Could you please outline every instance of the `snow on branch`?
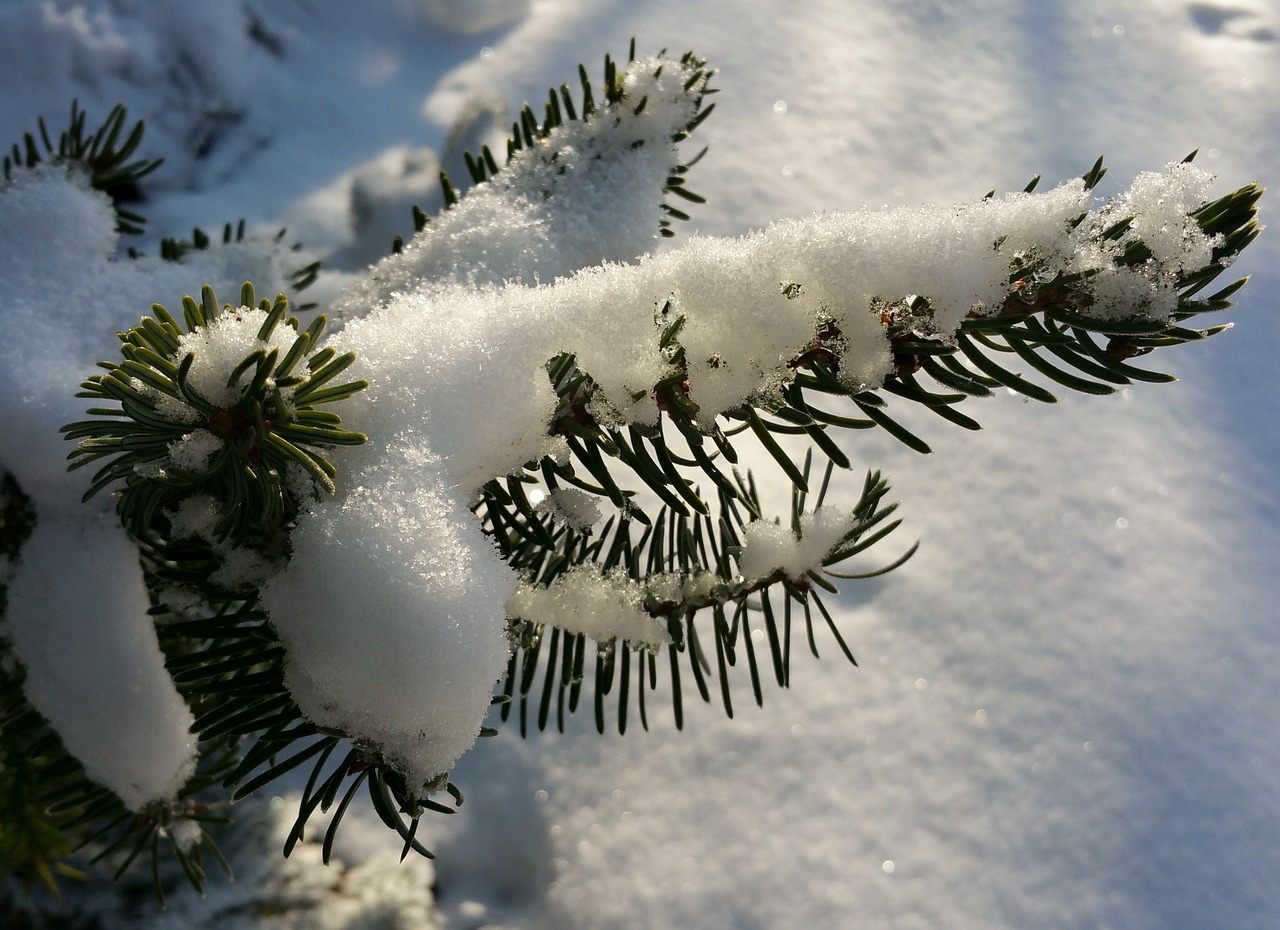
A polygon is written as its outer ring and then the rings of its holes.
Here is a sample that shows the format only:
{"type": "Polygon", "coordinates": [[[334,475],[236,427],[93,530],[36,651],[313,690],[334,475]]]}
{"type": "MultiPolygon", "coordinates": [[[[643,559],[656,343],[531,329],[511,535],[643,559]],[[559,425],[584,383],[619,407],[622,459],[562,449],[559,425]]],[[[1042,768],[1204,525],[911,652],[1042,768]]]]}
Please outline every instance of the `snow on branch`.
{"type": "Polygon", "coordinates": [[[794,582],[804,578],[808,572],[820,570],[824,560],[847,536],[857,525],[857,517],[829,505],[800,517],[798,531],[766,520],[752,521],[743,530],[743,545],[738,557],[739,570],[746,578],[763,578],[778,569],[794,582]]]}
{"type": "Polygon", "coordinates": [[[579,565],[562,574],[547,586],[522,583],[505,605],[512,618],[559,627],[571,633],[583,633],[600,643],[621,639],[637,645],[656,647],[672,640],[665,626],[644,609],[645,589],[620,569],[602,574],[594,565],[579,565]]]}
{"type": "Polygon", "coordinates": [[[621,78],[617,101],[576,119],[566,120],[542,139],[516,152],[503,170],[435,219],[400,251],[372,267],[368,276],[335,302],[331,312],[338,317],[361,316],[396,293],[452,282],[475,287],[554,280],[586,266],[609,261],[630,262],[654,248],[663,214],[658,193],[679,170],[675,138],[695,124],[709,74],[702,63],[688,55],[682,61],[652,57],[632,62],[621,78]]]}
{"type": "MultiPolygon", "coordinates": [[[[350,491],[303,515],[294,562],[266,588],[265,602],[291,650],[294,681],[309,681],[299,703],[309,716],[360,731],[361,721],[378,719],[384,748],[424,781],[449,768],[488,708],[488,686],[504,673],[507,614],[501,606],[595,636],[657,641],[627,593],[609,575],[572,573],[543,595],[517,594],[517,574],[500,559],[469,507],[489,479],[518,472],[525,463],[567,454],[553,427],[558,398],[547,375],[547,362],[566,352],[595,380],[590,412],[603,424],[653,423],[659,418],[654,385],[679,374],[702,423],[781,388],[794,375],[793,360],[834,322],[841,374],[853,389],[875,389],[894,370],[883,307],[928,300],[917,326],[926,335],[949,340],[966,316],[999,313],[1010,293],[1011,269],[1033,265],[1043,281],[1074,275],[1083,291],[1098,282],[1091,313],[1166,319],[1174,308],[1176,271],[1207,260],[1211,244],[1186,213],[1198,203],[1210,177],[1187,164],[1140,178],[1134,192],[1092,214],[1085,184],[1072,181],[1044,194],[1014,194],[953,207],[851,212],[784,221],[740,239],[695,238],[683,247],[629,264],[599,264],[552,283],[479,286],[461,270],[442,283],[406,277],[385,302],[367,305],[329,345],[358,357],[352,372],[370,384],[347,408],[348,423],[371,437],[368,446],[342,451],[335,460],[350,491]],[[463,724],[445,721],[443,700],[430,703],[433,726],[450,727],[449,751],[426,752],[420,713],[406,715],[398,735],[387,730],[387,704],[402,694],[422,694],[413,679],[434,677],[446,658],[452,680],[477,683],[463,724]],[[1117,266],[1120,245],[1102,236],[1122,211],[1145,210],[1136,220],[1161,233],[1161,247],[1141,266],[1117,266]],[[405,654],[437,657],[403,677],[391,673],[405,654]],[[664,330],[683,317],[677,345],[661,343],[664,330]]],[[[823,512],[803,527],[800,538],[773,539],[763,528],[749,535],[744,559],[753,570],[799,575],[820,564],[850,525],[823,512]]],[[[588,265],[591,245],[559,241],[561,266],[588,265]]],[[[528,204],[517,196],[508,218],[519,226],[528,204]]],[[[491,220],[502,223],[499,201],[485,199],[491,220]]],[[[447,230],[435,229],[427,242],[449,239],[447,230]]],[[[509,183],[520,186],[518,164],[509,183]]]]}

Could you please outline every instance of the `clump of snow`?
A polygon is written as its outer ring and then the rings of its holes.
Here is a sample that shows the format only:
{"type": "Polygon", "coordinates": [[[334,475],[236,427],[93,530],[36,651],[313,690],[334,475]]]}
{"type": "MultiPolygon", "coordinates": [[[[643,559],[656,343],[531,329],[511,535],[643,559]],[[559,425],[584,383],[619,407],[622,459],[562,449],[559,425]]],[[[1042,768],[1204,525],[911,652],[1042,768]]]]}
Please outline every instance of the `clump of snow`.
{"type": "Polygon", "coordinates": [[[1213,175],[1189,162],[1168,164],[1164,172],[1143,172],[1136,177],[1129,190],[1082,223],[1082,238],[1074,267],[1090,275],[1088,285],[1094,300],[1092,312],[1102,319],[1123,319],[1138,315],[1157,320],[1168,319],[1177,306],[1177,280],[1180,273],[1208,266],[1220,237],[1206,236],[1190,213],[1205,201],[1213,175]],[[1125,218],[1131,218],[1131,235],[1141,239],[1151,252],[1149,260],[1133,266],[1117,266],[1116,259],[1123,251],[1123,243],[1086,238],[1125,218]]]}
{"type": "Polygon", "coordinates": [[[188,854],[192,853],[201,840],[203,833],[202,827],[198,822],[183,818],[175,821],[167,828],[167,832],[179,849],[188,854]]]}
{"type": "Polygon", "coordinates": [[[150,605],[139,567],[137,550],[112,513],[97,513],[93,519],[45,512],[22,549],[18,568],[9,584],[6,616],[9,638],[26,671],[24,694],[57,731],[66,749],[83,764],[88,777],[112,789],[132,811],[140,811],[150,802],[172,798],[195,769],[195,739],[189,732],[194,720],[166,671],[148,610],[150,605]]]}
{"type": "Polygon", "coordinates": [[[508,653],[502,604],[515,586],[514,573],[499,556],[437,459],[424,450],[393,450],[379,446],[347,475],[352,485],[343,497],[326,502],[311,518],[302,520],[292,539],[293,556],[287,570],[264,586],[263,601],[287,650],[286,682],[307,718],[373,742],[408,778],[412,789],[434,781],[475,741],[488,708],[492,686],[505,671],[508,653]]]}
{"type": "Polygon", "coordinates": [[[281,356],[288,352],[298,334],[288,325],[276,326],[267,339],[259,339],[259,332],[268,315],[262,308],[241,306],[217,314],[203,326],[180,336],[178,349],[173,360],[177,365],[188,356],[193,356],[187,383],[202,398],[217,407],[228,408],[238,401],[243,390],[253,379],[254,368],[243,371],[235,382],[229,382],[230,375],[252,352],[278,350],[281,356]]]}
{"type": "Polygon", "coordinates": [[[225,446],[225,441],[208,430],[198,429],[184,435],[167,446],[169,457],[174,467],[189,472],[202,472],[207,470],[214,455],[225,446]]]}
{"type": "MultiPolygon", "coordinates": [[[[544,364],[556,354],[555,342],[539,329],[542,319],[514,303],[501,301],[495,292],[457,288],[440,293],[438,301],[395,300],[382,312],[354,322],[327,342],[340,352],[355,352],[356,361],[347,374],[368,381],[369,386],[346,405],[345,421],[376,440],[380,436],[390,443],[426,443],[443,461],[455,481],[468,495],[475,494],[487,481],[518,469],[526,461],[560,453],[564,442],[548,434],[546,426],[557,406],[544,364]]],[[[369,447],[336,452],[338,462],[367,458],[369,447]]]]}
{"type": "Polygon", "coordinates": [[[536,511],[549,513],[561,519],[580,532],[586,532],[600,519],[601,513],[598,500],[595,496],[576,488],[559,488],[536,504],[536,511]]]}
{"type": "Polygon", "coordinates": [[[653,575],[646,579],[646,587],[652,597],[661,602],[679,602],[707,595],[720,579],[713,572],[699,571],[697,572],[666,572],[653,575]]]}
{"type": "MultiPolygon", "coordinates": [[[[215,524],[226,515],[223,506],[209,494],[195,494],[183,499],[174,509],[165,512],[170,524],[170,538],[175,539],[196,539],[207,543],[220,565],[206,577],[208,581],[228,591],[254,590],[280,570],[282,562],[259,550],[238,545],[217,533],[215,524]]],[[[171,583],[156,596],[158,601],[175,610],[191,609],[200,603],[195,591],[171,583]]]]}
{"type": "MultiPolygon", "coordinates": [[[[673,288],[672,315],[684,314],[686,321],[678,339],[685,348],[690,397],[710,416],[739,405],[749,394],[782,381],[788,364],[815,335],[819,306],[812,288],[803,289],[797,297],[789,298],[782,292],[785,271],[779,268],[776,236],[761,234],[738,240],[694,238],[670,260],[669,274],[673,288]]],[[[883,346],[881,367],[888,364],[887,340],[883,346]]]]}
{"type": "Polygon", "coordinates": [[[1091,307],[1092,314],[1104,320],[1132,318],[1134,307],[1144,308],[1145,315],[1153,319],[1167,319],[1176,306],[1176,289],[1172,280],[1159,280],[1131,270],[1117,267],[1108,262],[1097,269],[1089,280],[1089,288],[1094,301],[1091,307]]]}
{"type": "Polygon", "coordinates": [[[593,117],[563,124],[542,141],[517,153],[495,177],[473,188],[459,204],[436,218],[397,254],[385,258],[331,308],[337,317],[361,316],[393,294],[455,281],[480,286],[515,281],[531,284],[554,279],[602,261],[632,261],[653,248],[662,214],[656,194],[679,164],[672,137],[696,115],[696,91],[685,91],[684,84],[692,75],[688,69],[669,59],[651,58],[633,61],[623,78],[630,95],[620,105],[600,108],[593,117]],[[642,96],[647,101],[643,111],[634,113],[642,96]]]}
{"type": "Polygon", "coordinates": [[[83,403],[72,396],[99,356],[114,351],[114,334],[120,322],[107,320],[117,296],[110,290],[114,270],[108,262],[117,242],[114,213],[109,198],[92,190],[82,173],[55,166],[38,166],[33,170],[15,173],[12,181],[0,188],[0,240],[7,244],[0,252],[0,279],[6,286],[0,301],[0,382],[6,402],[0,408],[0,463],[14,472],[27,495],[45,495],[56,501],[84,492],[84,475],[67,473],[64,465],[68,449],[57,427],[83,416],[83,403]]]}
{"type": "MultiPolygon", "coordinates": [[[[971,311],[998,310],[1007,295],[1011,261],[1034,255],[1059,260],[1075,251],[1071,222],[1087,210],[1088,197],[1080,181],[1072,181],[1041,194],[1015,193],[950,207],[929,206],[834,213],[777,223],[773,253],[788,282],[795,282],[833,313],[848,342],[857,344],[873,335],[866,322],[866,309],[876,301],[891,304],[919,295],[928,298],[932,317],[929,333],[948,338],[971,311]]],[[[877,384],[885,372],[856,362],[845,375],[854,383],[877,384]]]]}
{"type": "Polygon", "coordinates": [[[556,577],[548,586],[523,583],[506,602],[507,612],[513,617],[535,623],[556,626],[571,633],[583,633],[601,643],[619,640],[654,648],[671,640],[663,623],[645,611],[643,605],[645,589],[620,569],[602,573],[593,565],[583,563],[556,577]]]}
{"type": "Polygon", "coordinates": [[[1202,268],[1209,264],[1213,248],[1221,239],[1207,237],[1189,214],[1206,201],[1213,174],[1191,163],[1183,162],[1168,165],[1164,172],[1142,172],[1135,179],[1130,188],[1117,202],[1115,210],[1122,215],[1133,215],[1132,232],[1150,248],[1155,260],[1169,272],[1181,272],[1202,268]]]}
{"type": "Polygon", "coordinates": [[[172,510],[168,512],[172,538],[177,539],[192,537],[209,541],[216,539],[215,526],[223,514],[221,506],[210,494],[195,494],[185,498],[172,510]]]}
{"type": "Polygon", "coordinates": [[[830,506],[824,506],[800,517],[798,533],[789,528],[768,520],[759,520],[749,523],[742,532],[742,548],[738,556],[739,569],[745,579],[762,579],[780,570],[791,580],[799,580],[809,572],[821,569],[824,560],[856,524],[856,517],[830,506]]]}

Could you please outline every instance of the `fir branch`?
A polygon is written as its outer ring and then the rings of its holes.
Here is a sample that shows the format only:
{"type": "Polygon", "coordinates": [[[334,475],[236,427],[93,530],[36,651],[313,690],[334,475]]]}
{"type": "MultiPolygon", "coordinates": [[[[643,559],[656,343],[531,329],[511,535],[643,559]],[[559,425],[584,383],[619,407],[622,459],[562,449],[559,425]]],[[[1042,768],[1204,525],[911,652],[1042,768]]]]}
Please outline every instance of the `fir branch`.
{"type": "MultiPolygon", "coordinates": [[[[552,360],[547,369],[560,401],[548,429],[568,443],[571,461],[530,464],[523,479],[488,485],[477,511],[509,563],[531,584],[555,593],[566,573],[594,561],[603,579],[620,570],[642,589],[673,577],[686,588],[676,596],[647,592],[636,605],[664,624],[669,643],[650,637],[631,644],[651,654],[672,651],[673,694],[680,700],[678,653],[685,652],[700,695],[710,700],[706,681],[718,673],[726,712],[733,712],[726,676],[740,647],[749,653],[754,696],[763,698],[752,645],[738,636],[751,614],[764,618],[775,677],[781,685],[789,679],[788,610],[802,608],[811,646],[814,607],[838,636],[817,591],[836,591],[835,581],[873,577],[900,566],[916,547],[877,570],[850,572],[837,564],[872,548],[899,525],[880,502],[888,486],[871,474],[857,506],[858,528],[823,560],[829,576],[811,572],[797,579],[780,570],[745,578],[735,570],[743,530],[761,515],[752,482],[721,466],[734,461],[732,433],[748,428],[794,484],[793,527],[797,528],[808,488],[809,460],[799,467],[773,438],[775,434],[807,435],[827,460],[820,501],[834,466],[848,468],[849,458],[833,434],[838,430],[880,427],[917,451],[929,452],[928,444],[891,417],[881,392],[920,404],[956,425],[976,430],[978,423],[954,408],[966,399],[1006,386],[1049,403],[1056,398],[997,359],[1008,355],[1067,389],[1098,395],[1135,380],[1166,381],[1170,376],[1132,366],[1127,360],[1158,347],[1198,340],[1221,329],[1187,330],[1186,319],[1225,308],[1240,281],[1205,298],[1197,297],[1256,235],[1257,186],[1248,186],[1200,207],[1189,214],[1215,246],[1208,265],[1179,273],[1177,305],[1167,318],[1096,314],[1088,276],[1045,272],[1036,260],[1015,263],[1003,304],[971,312],[953,337],[932,331],[930,301],[924,296],[880,307],[881,320],[892,351],[892,370],[878,391],[851,384],[841,374],[844,335],[833,315],[820,323],[813,340],[789,361],[790,380],[713,419],[702,416],[691,391],[681,333],[686,322],[669,301],[658,311],[659,345],[675,372],[652,388],[660,420],[657,428],[605,426],[598,417],[599,386],[569,353],[552,360]],[[557,522],[531,503],[522,486],[539,478],[550,494],[563,483],[609,500],[619,513],[596,535],[557,522]],[[645,514],[629,481],[642,485],[661,502],[656,515],[645,514]],[[717,492],[711,501],[681,472],[698,468],[717,492]],[[823,398],[843,398],[863,415],[855,418],[827,409],[823,398]],[[771,599],[774,590],[784,591],[781,626],[771,599]],[[698,613],[710,614],[710,627],[699,635],[698,613]],[[698,637],[714,643],[715,667],[698,637]],[[689,580],[702,577],[704,587],[689,589],[689,580]]],[[[516,714],[523,733],[534,716],[539,728],[574,711],[583,685],[585,634],[561,619],[548,622],[523,618],[518,607],[511,635],[517,650],[509,665],[503,720],[516,714]]],[[[616,669],[630,669],[624,642],[605,637],[598,643],[594,703],[599,729],[606,695],[619,697],[618,725],[626,728],[628,693],[645,694],[644,685],[612,691],[616,669]]],[[[1143,265],[1152,261],[1150,249],[1131,233],[1132,218],[1120,217],[1097,229],[1096,238],[1114,243],[1117,266],[1143,265]]],[[[784,296],[799,298],[804,284],[782,282],[784,296]]],[[[1099,162],[1085,178],[1095,184],[1104,169],[1099,162]]]]}
{"type": "MultiPolygon", "coordinates": [[[[1231,307],[1230,297],[1245,283],[1240,280],[1204,298],[1199,296],[1260,232],[1255,209],[1262,190],[1251,184],[1197,208],[1190,215],[1205,236],[1217,242],[1208,265],[1180,273],[1176,279],[1177,303],[1167,320],[1134,315],[1097,316],[1088,276],[1061,272],[1045,278],[1036,263],[1014,268],[1003,304],[971,312],[954,335],[930,332],[931,302],[923,296],[881,307],[881,318],[892,350],[893,368],[880,390],[920,404],[962,428],[978,429],[978,422],[954,409],[957,404],[1001,386],[1050,404],[1057,396],[1000,359],[1012,357],[1054,383],[1077,393],[1107,394],[1134,381],[1174,381],[1171,375],[1136,367],[1128,362],[1159,347],[1201,340],[1224,330],[1222,326],[1194,330],[1181,325],[1195,316],[1231,307]],[[916,375],[932,378],[944,393],[923,387],[916,375]]],[[[843,466],[847,459],[828,435],[832,427],[858,429],[879,426],[916,451],[930,452],[928,444],[891,418],[878,391],[850,384],[841,372],[843,331],[833,318],[818,326],[813,340],[786,364],[794,376],[775,393],[763,392],[722,415],[754,429],[769,449],[768,433],[807,433],[829,458],[843,466]],[[826,409],[813,395],[850,398],[865,418],[851,418],[826,409]],[[766,410],[782,422],[761,420],[755,408],[766,410]]],[[[672,314],[669,302],[657,317],[665,328],[660,341],[677,373],[654,387],[655,401],[697,450],[706,435],[723,447],[721,426],[701,416],[692,396],[679,335],[684,317],[672,314]]],[[[552,364],[562,402],[551,426],[552,433],[589,441],[604,434],[591,411],[596,389],[568,356],[552,364]]],[[[1099,239],[1122,243],[1115,260],[1117,267],[1149,263],[1151,250],[1127,232],[1132,218],[1122,218],[1097,234],[1099,239]]],[[[647,483],[659,494],[670,483],[639,462],[647,483]]],[[[720,473],[695,454],[699,466],[718,484],[724,484],[720,473]]],[[[779,286],[788,297],[798,297],[804,285],[785,281],[779,286]]],[[[773,448],[774,457],[794,481],[796,468],[773,448]]],[[[613,442],[594,441],[607,455],[616,455],[613,442]]],[[[1100,163],[1085,178],[1097,178],[1100,163]]],[[[632,455],[625,463],[638,467],[632,455]]]]}
{"type": "MultiPolygon", "coordinates": [[[[639,650],[639,662],[656,670],[655,658],[665,650],[674,653],[670,661],[677,724],[682,722],[679,654],[685,654],[700,697],[713,700],[709,681],[716,680],[727,713],[732,717],[731,672],[742,649],[756,655],[749,639],[752,616],[762,619],[768,635],[769,660],[780,686],[789,681],[791,652],[785,622],[780,633],[771,598],[781,591],[785,619],[794,603],[803,612],[810,649],[817,654],[812,609],[819,609],[846,658],[854,659],[821,603],[818,591],[836,589],[822,574],[846,578],[869,577],[900,566],[915,550],[915,546],[881,570],[859,574],[838,571],[838,566],[884,540],[901,522],[889,519],[898,506],[883,504],[890,486],[878,473],[871,472],[845,527],[815,564],[801,573],[778,566],[755,574],[742,572],[743,534],[761,524],[759,501],[751,478],[735,473],[736,498],[721,496],[717,521],[663,507],[641,529],[630,519],[612,522],[597,535],[583,533],[521,505],[514,494],[485,504],[486,526],[527,581],[525,590],[548,589],[553,621],[527,618],[525,612],[544,613],[539,601],[519,596],[511,633],[514,650],[509,666],[501,717],[506,722],[515,713],[522,733],[527,733],[532,718],[540,730],[550,724],[554,702],[556,724],[563,732],[566,714],[575,710],[586,677],[583,657],[587,641],[596,639],[597,673],[593,678],[596,727],[603,729],[605,698],[611,695],[617,704],[615,720],[624,733],[631,699],[638,702],[643,727],[648,725],[643,699],[657,687],[656,676],[642,676],[633,684],[614,675],[630,675],[630,651],[639,650]],[[622,574],[633,583],[632,605],[654,620],[654,631],[645,639],[626,640],[575,630],[573,596],[560,593],[559,582],[593,564],[598,580],[622,574]],[[548,552],[537,537],[520,530],[521,520],[537,520],[556,545],[548,552]],[[708,649],[714,650],[717,665],[708,664],[708,649]]],[[[810,501],[814,512],[823,507],[833,465],[828,461],[815,495],[794,489],[790,533],[800,536],[810,501]]],[[[763,702],[763,689],[753,672],[753,689],[757,702],[763,702]]],[[[806,483],[813,460],[808,456],[801,469],[806,483]]]]}
{"type": "Polygon", "coordinates": [[[293,519],[306,496],[332,492],[335,469],[323,455],[328,447],[364,443],[364,435],[341,429],[339,416],[317,408],[343,400],[365,387],[363,381],[325,387],[355,359],[353,355],[336,356],[331,349],[314,352],[324,327],[323,316],[287,344],[274,334],[280,322],[297,332],[297,318],[287,318],[288,303],[284,295],[257,303],[251,284],[242,289],[240,308],[220,307],[211,288],[205,286],[200,305],[188,297],[183,302],[187,333],[161,305],[153,306],[154,315],[121,335],[123,363],[102,363],[108,373],[88,378],[79,396],[120,405],[89,410],[98,418],[69,424],[61,429],[68,439],[78,440],[71,468],[100,464],[85,499],[116,483],[125,484],[116,506],[123,522],[135,535],[144,535],[180,503],[207,494],[221,511],[209,541],[277,535],[293,519]],[[190,337],[244,324],[256,328],[255,349],[229,371],[208,369],[221,351],[216,345],[190,341],[190,337]]]}
{"type": "MultiPolygon", "coordinates": [[[[544,146],[555,130],[575,121],[609,118],[611,112],[628,106],[634,115],[643,113],[647,100],[631,101],[617,61],[605,54],[599,102],[585,66],[579,65],[580,95],[576,102],[572,91],[566,83],[549,90],[540,120],[531,104],[522,107],[507,139],[505,160],[500,164],[487,145],[477,154],[465,151],[463,156],[471,184],[488,183],[522,152],[544,146]]],[[[704,105],[705,98],[719,92],[709,84],[716,71],[691,51],[672,61],[687,73],[684,89],[695,99],[695,115],[671,136],[671,143],[678,144],[687,140],[714,110],[714,103],[704,105]]],[[[671,220],[688,220],[690,216],[671,202],[671,197],[686,204],[704,204],[706,199],[687,187],[688,172],[706,154],[705,147],[691,158],[678,164],[664,182],[662,208],[664,215],[659,221],[659,235],[669,238],[675,235],[671,220]]],[[[440,181],[446,211],[460,203],[463,198],[445,171],[440,171],[440,181]]],[[[428,215],[415,204],[412,208],[416,232],[421,232],[429,221],[428,215]]],[[[627,65],[634,63],[636,47],[634,37],[629,46],[627,65]]],[[[405,246],[398,236],[391,248],[397,255],[405,246]]],[[[557,157],[552,149],[539,156],[550,161],[557,157]]],[[[657,57],[666,57],[663,49],[657,57]]]]}

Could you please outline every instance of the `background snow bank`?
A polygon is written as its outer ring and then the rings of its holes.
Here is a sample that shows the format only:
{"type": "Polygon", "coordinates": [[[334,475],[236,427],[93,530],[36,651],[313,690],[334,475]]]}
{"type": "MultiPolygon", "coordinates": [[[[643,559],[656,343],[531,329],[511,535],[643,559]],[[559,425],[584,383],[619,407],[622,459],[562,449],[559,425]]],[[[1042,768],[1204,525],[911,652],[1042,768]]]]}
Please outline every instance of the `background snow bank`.
{"type": "MultiPolygon", "coordinates": [[[[1233,272],[1254,274],[1230,334],[1156,358],[1186,380],[1105,399],[1070,397],[1052,410],[1004,396],[979,407],[980,435],[920,421],[937,453],[921,459],[880,436],[857,436],[856,459],[889,474],[921,551],[903,570],[846,595],[840,619],[863,666],[849,670],[829,644],[819,664],[797,658],[792,688],[725,722],[719,709],[687,707],[684,734],[653,714],[654,733],[597,737],[588,719],[526,743],[507,732],[463,758],[455,779],[469,797],[459,816],[423,823],[438,859],[440,912],[454,927],[997,927],[1272,928],[1280,911],[1280,704],[1280,631],[1276,623],[1280,506],[1273,466],[1280,454],[1274,388],[1280,321],[1267,312],[1280,294],[1276,238],[1266,233],[1233,272]]],[[[712,148],[690,183],[711,201],[693,221],[707,234],[732,234],[810,210],[968,200],[990,189],[1017,190],[1038,170],[1051,182],[1080,174],[1103,150],[1121,182],[1203,146],[1197,163],[1221,175],[1215,191],[1280,176],[1279,16],[1265,0],[1040,3],[972,0],[843,3],[754,0],[726,15],[717,3],[541,0],[523,21],[470,38],[441,33],[406,2],[349,12],[341,3],[276,6],[267,24],[286,40],[283,60],[252,46],[244,56],[205,58],[255,81],[247,112],[206,155],[147,147],[188,167],[191,187],[159,193],[147,208],[157,235],[245,216],[319,246],[342,240],[344,225],[318,220],[313,193],[397,144],[441,146],[451,124],[476,97],[534,101],[607,49],[691,46],[720,68],[717,112],[698,132],[712,148]]],[[[169,87],[46,64],[60,37],[42,25],[42,3],[0,6],[7,68],[0,80],[0,139],[16,139],[40,113],[61,114],[73,94],[98,114],[122,97],[138,116],[165,110],[169,87]]],[[[97,4],[89,12],[158,31],[155,12],[97,4]]],[[[240,25],[202,36],[233,50],[243,41],[240,25]]],[[[332,215],[345,216],[346,200],[329,197],[332,215]]]]}

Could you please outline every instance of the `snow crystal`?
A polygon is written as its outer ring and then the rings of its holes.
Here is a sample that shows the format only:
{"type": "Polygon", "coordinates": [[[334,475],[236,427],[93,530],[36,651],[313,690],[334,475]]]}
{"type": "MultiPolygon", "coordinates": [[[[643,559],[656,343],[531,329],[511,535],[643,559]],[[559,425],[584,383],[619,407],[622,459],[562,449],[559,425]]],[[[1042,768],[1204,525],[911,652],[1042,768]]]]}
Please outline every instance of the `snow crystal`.
{"type": "Polygon", "coordinates": [[[767,577],[777,570],[782,570],[789,579],[802,579],[808,572],[819,570],[825,558],[857,522],[854,516],[828,505],[800,517],[798,533],[771,521],[763,520],[754,521],[746,526],[742,534],[742,549],[738,557],[739,570],[746,579],[759,579],[767,577]]]}
{"type": "Polygon", "coordinates": [[[671,641],[664,624],[643,610],[644,588],[619,569],[603,574],[594,565],[584,564],[573,567],[546,586],[523,583],[507,601],[507,610],[513,617],[536,623],[555,626],[572,633],[583,633],[602,643],[620,639],[633,644],[654,647],[671,641]]]}

